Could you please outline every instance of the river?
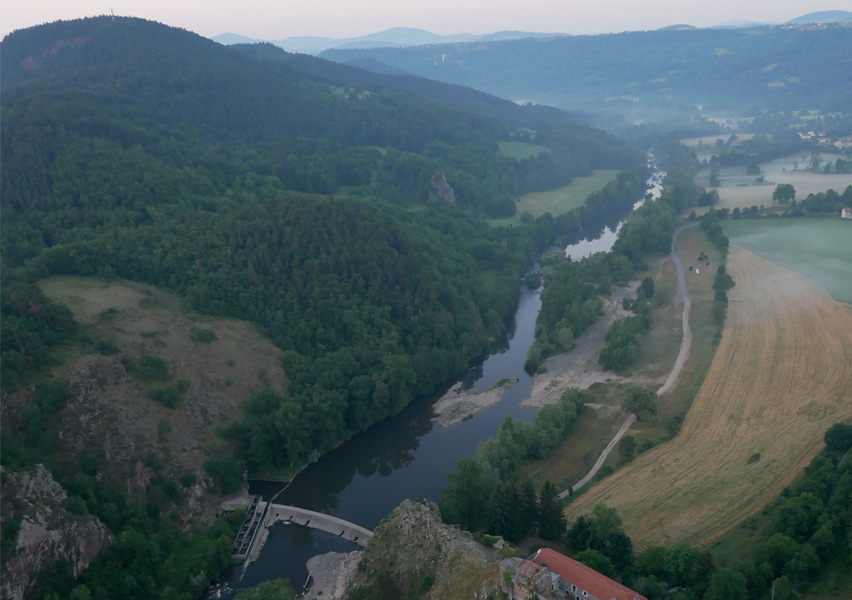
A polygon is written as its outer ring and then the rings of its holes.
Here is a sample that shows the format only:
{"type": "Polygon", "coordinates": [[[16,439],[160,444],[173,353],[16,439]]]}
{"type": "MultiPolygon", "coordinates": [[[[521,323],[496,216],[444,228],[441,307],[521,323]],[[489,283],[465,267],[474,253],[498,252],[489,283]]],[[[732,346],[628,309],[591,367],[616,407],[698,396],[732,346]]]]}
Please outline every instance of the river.
{"type": "MultiPolygon", "coordinates": [[[[479,443],[495,434],[506,416],[531,421],[536,409],[519,406],[532,390],[533,379],[522,369],[528,350],[534,340],[535,322],[541,306],[541,289],[531,290],[519,282],[519,304],[504,343],[467,373],[467,384],[474,389],[487,389],[503,378],[518,375],[519,379],[505,394],[500,402],[477,413],[470,419],[446,428],[432,421],[432,405],[437,398],[415,401],[396,416],[387,418],[355,436],[302,471],[276,499],[276,503],[293,505],[333,515],[372,529],[404,499],[421,495],[437,502],[445,483],[445,475],[462,458],[472,456],[479,443]]],[[[235,591],[277,577],[287,577],[298,591],[308,578],[305,562],[312,556],[331,551],[342,552],[361,549],[357,545],[331,534],[297,525],[279,523],[271,528],[269,538],[257,561],[249,565],[241,579],[242,568],[234,568],[228,585],[235,591]]],[[[576,260],[591,253],[611,250],[623,221],[613,228],[605,227],[602,232],[565,248],[566,255],[576,260]]],[[[269,498],[285,487],[280,483],[252,481],[249,492],[269,498]]],[[[652,195],[659,196],[663,176],[658,170],[649,181],[652,195]]],[[[634,210],[644,202],[643,197],[634,206],[634,210]]]]}

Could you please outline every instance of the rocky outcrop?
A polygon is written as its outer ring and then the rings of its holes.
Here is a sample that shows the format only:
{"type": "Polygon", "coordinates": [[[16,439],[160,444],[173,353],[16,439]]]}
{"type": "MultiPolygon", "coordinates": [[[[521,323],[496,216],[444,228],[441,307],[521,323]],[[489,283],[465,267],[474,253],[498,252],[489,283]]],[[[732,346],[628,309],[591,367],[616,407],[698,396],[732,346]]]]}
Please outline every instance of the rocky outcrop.
{"type": "Polygon", "coordinates": [[[551,573],[548,569],[533,562],[516,557],[501,560],[499,566],[501,574],[501,590],[514,600],[532,600],[551,597],[551,573]]]}
{"type": "Polygon", "coordinates": [[[42,464],[38,464],[34,471],[19,473],[4,473],[4,497],[16,505],[16,514],[20,514],[20,527],[14,545],[15,556],[3,559],[1,595],[3,599],[21,600],[37,572],[60,560],[68,560],[76,578],[111,540],[107,527],[97,517],[73,515],[65,509],[66,492],[42,464]]]}
{"type": "MultiPolygon", "coordinates": [[[[433,176],[431,180],[432,185],[444,201],[450,205],[454,205],[456,201],[453,188],[448,184],[445,173],[441,172],[437,172],[433,176]]],[[[430,190],[430,196],[434,197],[434,196],[430,190]]]]}
{"type": "Polygon", "coordinates": [[[422,593],[422,597],[438,600],[446,598],[486,598],[490,594],[496,596],[499,590],[499,569],[495,557],[473,539],[470,533],[443,523],[437,505],[425,500],[406,500],[375,528],[373,536],[363,554],[351,589],[381,585],[385,591],[390,584],[401,591],[410,589],[413,584],[422,593]]]}
{"type": "Polygon", "coordinates": [[[360,550],[346,553],[331,552],[313,557],[306,563],[311,579],[306,598],[321,598],[325,600],[342,600],[355,577],[362,553],[360,550]]]}

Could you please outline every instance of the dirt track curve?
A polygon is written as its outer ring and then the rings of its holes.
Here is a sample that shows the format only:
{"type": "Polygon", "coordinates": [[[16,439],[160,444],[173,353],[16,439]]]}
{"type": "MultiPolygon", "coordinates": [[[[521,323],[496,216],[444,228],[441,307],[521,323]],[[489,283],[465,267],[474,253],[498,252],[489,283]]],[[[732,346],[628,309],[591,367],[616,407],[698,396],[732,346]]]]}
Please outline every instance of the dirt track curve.
{"type": "MultiPolygon", "coordinates": [[[[682,262],[676,254],[675,245],[679,233],[685,229],[697,226],[698,222],[681,226],[673,232],[670,255],[676,266],[678,281],[678,291],[675,297],[675,301],[679,300],[683,302],[682,320],[683,336],[678,355],[672,370],[663,385],[657,392],[658,397],[670,391],[675,385],[689,355],[692,339],[691,329],[689,325],[689,317],[691,309],[691,300],[686,289],[686,280],[682,262]]],[[[579,481],[568,489],[560,493],[557,498],[562,499],[587,484],[597,473],[602,466],[612,450],[636,420],[636,415],[630,414],[605,448],[589,472],[579,481]]]]}

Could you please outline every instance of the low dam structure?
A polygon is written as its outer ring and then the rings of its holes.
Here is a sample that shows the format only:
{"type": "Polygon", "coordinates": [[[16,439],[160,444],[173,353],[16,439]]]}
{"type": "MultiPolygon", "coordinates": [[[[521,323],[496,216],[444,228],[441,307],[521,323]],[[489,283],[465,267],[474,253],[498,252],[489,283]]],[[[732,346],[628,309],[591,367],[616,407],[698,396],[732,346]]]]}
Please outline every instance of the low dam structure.
{"type": "Polygon", "coordinates": [[[363,527],[333,516],[293,506],[274,504],[269,504],[264,526],[268,527],[278,521],[290,522],[328,532],[358,544],[364,547],[372,536],[373,532],[363,527]]]}

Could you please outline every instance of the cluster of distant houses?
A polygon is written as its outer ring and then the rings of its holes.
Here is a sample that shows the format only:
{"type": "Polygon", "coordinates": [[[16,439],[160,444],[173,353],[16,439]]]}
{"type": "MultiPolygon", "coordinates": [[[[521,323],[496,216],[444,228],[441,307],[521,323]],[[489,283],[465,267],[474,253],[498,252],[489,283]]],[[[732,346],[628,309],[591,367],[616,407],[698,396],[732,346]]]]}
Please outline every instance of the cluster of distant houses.
{"type": "Polygon", "coordinates": [[[813,131],[809,131],[805,132],[801,131],[797,133],[801,139],[815,141],[820,144],[831,145],[841,150],[852,148],[852,137],[842,137],[833,142],[824,132],[817,133],[813,131]]]}
{"type": "Polygon", "coordinates": [[[502,589],[511,600],[531,600],[535,598],[551,598],[555,600],[647,600],[646,597],[579,562],[553,550],[545,548],[538,551],[528,559],[512,558],[501,560],[500,569],[503,574],[502,589]]]}

